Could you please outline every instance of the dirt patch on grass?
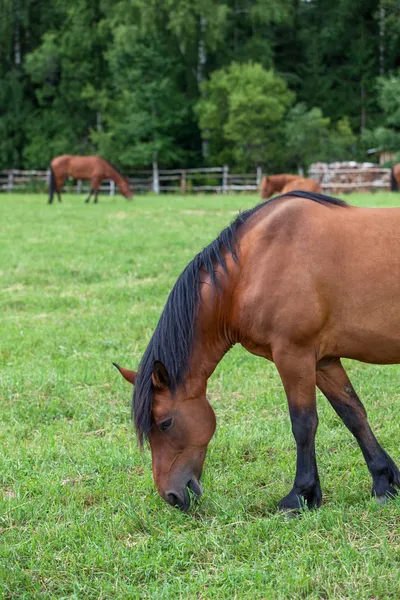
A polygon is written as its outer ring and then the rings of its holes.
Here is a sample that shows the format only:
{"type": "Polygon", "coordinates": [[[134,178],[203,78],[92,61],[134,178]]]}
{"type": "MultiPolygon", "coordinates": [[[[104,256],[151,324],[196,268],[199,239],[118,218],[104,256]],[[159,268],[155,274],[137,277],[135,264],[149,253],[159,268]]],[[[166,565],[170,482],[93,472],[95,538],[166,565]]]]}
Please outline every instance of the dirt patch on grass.
{"type": "Polygon", "coordinates": [[[23,284],[19,283],[9,287],[2,290],[2,292],[10,292],[21,291],[23,290],[25,286],[23,284]]]}
{"type": "Polygon", "coordinates": [[[110,219],[114,219],[123,220],[128,218],[130,214],[122,211],[108,215],[109,220],[110,219]]]}

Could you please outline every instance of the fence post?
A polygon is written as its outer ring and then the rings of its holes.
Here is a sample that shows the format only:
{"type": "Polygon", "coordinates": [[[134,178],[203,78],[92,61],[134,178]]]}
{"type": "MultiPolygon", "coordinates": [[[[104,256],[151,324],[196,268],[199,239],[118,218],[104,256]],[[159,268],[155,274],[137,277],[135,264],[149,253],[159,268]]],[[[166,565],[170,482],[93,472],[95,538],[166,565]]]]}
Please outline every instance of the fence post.
{"type": "Polygon", "coordinates": [[[7,190],[8,192],[12,192],[13,186],[13,170],[9,171],[7,181],[7,190]]]}
{"type": "Polygon", "coordinates": [[[182,195],[185,195],[186,191],[186,171],[182,171],[181,173],[181,177],[180,190],[182,195]]]}
{"type": "Polygon", "coordinates": [[[227,193],[228,189],[228,183],[229,167],[228,165],[224,165],[223,169],[222,184],[222,191],[224,194],[227,193]]]}
{"type": "Polygon", "coordinates": [[[110,189],[109,194],[110,196],[114,196],[115,194],[115,182],[112,180],[110,180],[110,189]]]}
{"type": "Polygon", "coordinates": [[[256,183],[257,187],[259,187],[261,183],[262,175],[262,168],[259,166],[258,165],[256,172],[256,183]]]}
{"type": "Polygon", "coordinates": [[[153,192],[157,194],[161,193],[160,192],[159,177],[158,168],[158,164],[156,158],[157,157],[154,157],[153,162],[153,179],[152,184],[153,192]]]}
{"type": "Polygon", "coordinates": [[[76,192],[77,194],[81,194],[82,182],[82,180],[80,179],[77,180],[76,188],[76,192]]]}

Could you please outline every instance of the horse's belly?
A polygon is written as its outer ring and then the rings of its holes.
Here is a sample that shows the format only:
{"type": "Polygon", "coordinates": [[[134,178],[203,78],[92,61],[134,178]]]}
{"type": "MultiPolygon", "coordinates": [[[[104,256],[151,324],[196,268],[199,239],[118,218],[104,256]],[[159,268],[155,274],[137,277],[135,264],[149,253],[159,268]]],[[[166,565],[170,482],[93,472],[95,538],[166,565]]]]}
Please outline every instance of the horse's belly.
{"type": "Polygon", "coordinates": [[[366,322],[364,327],[349,325],[345,330],[341,327],[332,331],[329,336],[329,332],[325,332],[325,336],[326,334],[323,354],[349,358],[369,363],[382,364],[393,364],[400,363],[400,323],[397,318],[394,322],[388,321],[385,323],[374,322],[376,323],[366,322]]]}

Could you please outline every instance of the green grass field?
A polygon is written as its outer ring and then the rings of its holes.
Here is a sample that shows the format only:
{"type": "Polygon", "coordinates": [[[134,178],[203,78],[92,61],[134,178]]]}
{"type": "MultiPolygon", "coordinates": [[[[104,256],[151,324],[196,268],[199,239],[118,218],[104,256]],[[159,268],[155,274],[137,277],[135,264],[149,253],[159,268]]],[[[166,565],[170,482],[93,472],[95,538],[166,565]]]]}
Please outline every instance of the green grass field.
{"type": "MultiPolygon", "coordinates": [[[[156,493],[152,478],[150,453],[138,451],[130,418],[131,389],[112,366],[113,360],[129,368],[136,368],[175,280],[190,259],[229,222],[240,208],[248,208],[257,202],[256,196],[138,197],[131,201],[101,197],[99,206],[83,204],[83,197],[66,196],[62,205],[47,206],[44,195],[0,195],[0,598],[153,599],[345,599],[400,599],[400,500],[378,506],[370,497],[370,478],[358,446],[323,397],[319,397],[318,462],[324,498],[323,507],[291,520],[276,511],[278,500],[289,491],[294,478],[295,448],[284,394],[274,366],[235,347],[223,360],[209,382],[209,392],[217,417],[217,430],[208,451],[203,479],[205,495],[187,515],[169,507],[156,493]]],[[[400,400],[397,382],[398,366],[380,367],[346,361],[354,385],[366,405],[374,432],[394,460],[400,465],[400,400]]],[[[352,203],[383,207],[400,203],[400,195],[383,194],[351,196],[352,203]]]]}

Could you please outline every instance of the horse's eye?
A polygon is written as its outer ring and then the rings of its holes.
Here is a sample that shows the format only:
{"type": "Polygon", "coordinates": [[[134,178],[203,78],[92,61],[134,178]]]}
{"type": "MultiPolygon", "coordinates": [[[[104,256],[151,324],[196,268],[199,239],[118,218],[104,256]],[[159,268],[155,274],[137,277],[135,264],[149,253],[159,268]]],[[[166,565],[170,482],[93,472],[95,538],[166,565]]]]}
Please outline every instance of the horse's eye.
{"type": "Polygon", "coordinates": [[[171,418],[159,424],[158,427],[161,431],[164,431],[170,428],[172,424],[172,418],[171,418]]]}

